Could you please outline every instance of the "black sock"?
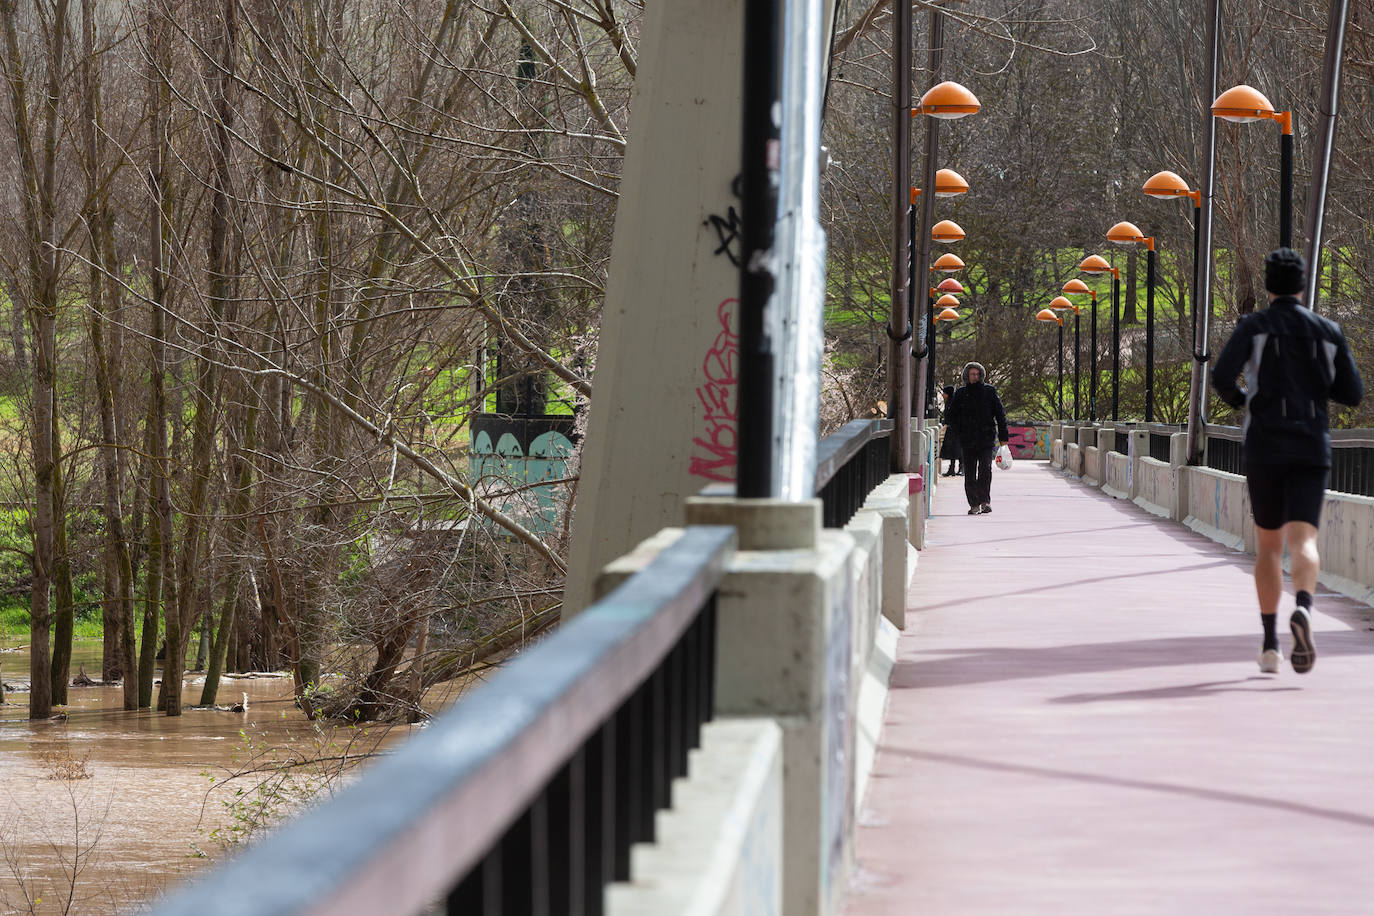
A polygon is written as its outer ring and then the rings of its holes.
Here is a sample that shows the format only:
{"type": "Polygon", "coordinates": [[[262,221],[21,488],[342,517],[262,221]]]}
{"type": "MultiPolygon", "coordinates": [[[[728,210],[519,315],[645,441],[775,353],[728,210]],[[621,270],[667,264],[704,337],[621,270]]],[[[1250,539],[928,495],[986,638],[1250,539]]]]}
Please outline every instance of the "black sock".
{"type": "Polygon", "coordinates": [[[1277,650],[1279,647],[1276,630],[1276,622],[1277,614],[1261,614],[1261,618],[1264,631],[1264,635],[1262,651],[1277,650]]]}
{"type": "Polygon", "coordinates": [[[1312,595],[1308,592],[1299,589],[1296,593],[1296,604],[1310,611],[1312,604],[1312,595]]]}

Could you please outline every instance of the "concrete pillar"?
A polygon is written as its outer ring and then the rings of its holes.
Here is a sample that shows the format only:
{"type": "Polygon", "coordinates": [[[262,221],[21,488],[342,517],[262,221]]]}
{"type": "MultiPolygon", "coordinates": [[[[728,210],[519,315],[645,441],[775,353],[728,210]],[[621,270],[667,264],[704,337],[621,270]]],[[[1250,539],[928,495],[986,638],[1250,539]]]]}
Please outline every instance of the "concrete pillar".
{"type": "Polygon", "coordinates": [[[758,501],[693,497],[687,501],[688,524],[733,524],[739,530],[741,549],[733,558],[718,595],[717,713],[726,716],[774,716],[784,731],[784,853],[783,912],[792,916],[819,916],[833,911],[852,856],[854,761],[851,628],[854,611],[849,564],[855,541],[848,533],[821,528],[820,503],[755,505],[758,501]]]}
{"type": "Polygon", "coordinates": [[[738,251],[738,200],[732,191],[740,156],[743,0],[678,0],[645,6],[623,166],[587,432],[580,465],[564,615],[575,614],[588,604],[597,571],[644,539],[681,520],[683,500],[709,483],[735,480],[738,269],[731,259],[738,251]]]}
{"type": "Polygon", "coordinates": [[[909,504],[908,511],[910,543],[919,550],[925,547],[925,534],[930,504],[938,478],[938,462],[932,463],[934,443],[937,438],[930,430],[917,432],[914,428],[911,433],[911,462],[912,474],[909,481],[909,504]]]}

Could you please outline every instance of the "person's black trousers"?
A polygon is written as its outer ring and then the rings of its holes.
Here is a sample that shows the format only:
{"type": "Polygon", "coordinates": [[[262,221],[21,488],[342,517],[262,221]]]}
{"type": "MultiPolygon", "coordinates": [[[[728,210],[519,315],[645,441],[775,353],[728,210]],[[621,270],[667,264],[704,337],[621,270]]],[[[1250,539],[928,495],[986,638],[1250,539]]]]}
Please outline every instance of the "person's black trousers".
{"type": "Polygon", "coordinates": [[[982,448],[964,445],[963,450],[964,473],[965,477],[964,486],[967,500],[971,508],[990,502],[992,467],[995,451],[995,445],[982,448]]]}

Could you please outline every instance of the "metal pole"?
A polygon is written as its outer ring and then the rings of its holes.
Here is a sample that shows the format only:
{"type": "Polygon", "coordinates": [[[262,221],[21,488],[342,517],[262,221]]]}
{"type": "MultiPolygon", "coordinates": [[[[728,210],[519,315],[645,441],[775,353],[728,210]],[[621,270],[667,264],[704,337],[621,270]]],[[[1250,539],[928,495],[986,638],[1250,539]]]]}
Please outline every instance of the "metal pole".
{"type": "MultiPolygon", "coordinates": [[[[1208,381],[1207,360],[1209,319],[1211,312],[1212,238],[1212,215],[1214,192],[1216,119],[1205,110],[1207,126],[1203,156],[1202,183],[1200,188],[1199,235],[1195,296],[1196,318],[1194,333],[1195,348],[1191,375],[1187,435],[1188,465],[1201,464],[1205,442],[1205,406],[1208,381]]],[[[1208,99],[1215,99],[1217,94],[1220,29],[1220,0],[1206,0],[1205,38],[1207,47],[1208,99]]]]}
{"type": "Polygon", "coordinates": [[[1292,248],[1292,231],[1293,153],[1293,136],[1291,130],[1291,114],[1281,137],[1281,174],[1280,225],[1280,247],[1292,248]]]}
{"type": "Polygon", "coordinates": [[[1075,309],[1074,346],[1074,360],[1073,417],[1074,421],[1079,421],[1080,387],[1080,320],[1079,311],[1075,309]]]}
{"type": "Polygon", "coordinates": [[[819,434],[820,380],[824,348],[824,312],[826,281],[826,238],[820,224],[821,123],[826,79],[823,39],[826,20],[823,0],[796,0],[788,4],[784,25],[782,90],[781,163],[775,251],[779,274],[775,299],[778,347],[774,423],[778,451],[772,496],[793,502],[809,499],[814,495],[819,434]]]}
{"type": "MultiPolygon", "coordinates": [[[[921,202],[921,218],[917,235],[918,255],[915,273],[919,302],[927,302],[931,240],[931,232],[933,227],[938,148],[938,118],[926,117],[925,153],[921,202]]],[[[927,346],[926,323],[921,324],[922,338],[918,350],[922,355],[917,377],[917,431],[923,430],[928,398],[931,394],[927,389],[928,361],[931,353],[927,346]]],[[[930,12],[930,44],[928,60],[928,71],[932,78],[938,75],[942,60],[943,44],[943,14],[940,6],[932,6],[930,12]]]]}
{"type": "Polygon", "coordinates": [[[1058,419],[1062,421],[1064,417],[1063,394],[1063,324],[1062,319],[1058,321],[1058,419]]]}
{"type": "Polygon", "coordinates": [[[1115,422],[1119,420],[1118,408],[1119,404],[1119,371],[1120,349],[1119,316],[1119,270],[1114,270],[1112,285],[1112,420],[1115,422]]]}
{"type": "Polygon", "coordinates": [[[1146,377],[1145,422],[1153,422],[1154,418],[1154,300],[1156,257],[1155,246],[1152,239],[1147,254],[1146,358],[1146,377]]]}
{"type": "Polygon", "coordinates": [[[1308,199],[1307,229],[1308,233],[1307,258],[1309,268],[1305,303],[1311,308],[1316,309],[1319,293],[1320,265],[1325,206],[1336,122],[1341,73],[1342,53],[1347,21],[1348,0],[1331,0],[1326,37],[1323,86],[1318,109],[1322,123],[1318,135],[1318,146],[1314,159],[1313,177],[1308,199]]]}
{"type": "Polygon", "coordinates": [[[1097,299],[1094,291],[1091,299],[1092,303],[1091,326],[1090,378],[1089,387],[1089,420],[1096,422],[1096,405],[1098,381],[1098,353],[1097,330],[1097,299]]]}
{"type": "Polygon", "coordinates": [[[743,39],[744,49],[741,193],[741,262],[739,290],[739,355],[737,495],[746,498],[767,498],[773,494],[773,407],[774,358],[768,324],[768,305],[774,291],[774,276],[771,258],[777,209],[779,125],[773,113],[779,101],[779,49],[781,0],[745,3],[743,39]]]}
{"type": "Polygon", "coordinates": [[[1197,342],[1196,338],[1197,326],[1198,286],[1200,211],[1200,194],[1195,203],[1193,226],[1193,256],[1191,293],[1193,340],[1191,345],[1193,353],[1197,352],[1197,342]]]}
{"type": "Polygon", "coordinates": [[[907,233],[910,187],[910,157],[912,12],[910,4],[898,3],[893,6],[893,44],[894,48],[893,81],[893,232],[890,324],[888,330],[890,341],[888,367],[888,417],[895,421],[890,447],[890,470],[896,473],[906,473],[910,464],[910,448],[912,323],[908,320],[908,308],[910,264],[903,261],[909,258],[910,241],[907,233]]]}

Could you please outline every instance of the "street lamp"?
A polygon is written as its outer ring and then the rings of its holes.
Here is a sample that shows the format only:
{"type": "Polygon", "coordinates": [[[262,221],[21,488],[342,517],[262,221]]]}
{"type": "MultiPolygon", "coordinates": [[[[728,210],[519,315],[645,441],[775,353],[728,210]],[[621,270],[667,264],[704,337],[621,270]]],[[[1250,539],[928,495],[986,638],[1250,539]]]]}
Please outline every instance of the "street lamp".
{"type": "Polygon", "coordinates": [[[1194,359],[1198,356],[1196,333],[1197,322],[1196,318],[1199,299],[1199,283],[1201,204],[1201,191],[1192,190],[1182,178],[1174,172],[1165,170],[1157,173],[1147,180],[1143,188],[1145,194],[1156,199],[1175,199],[1187,196],[1193,200],[1195,210],[1193,225],[1193,259],[1192,296],[1194,337],[1192,348],[1194,359]]]}
{"type": "Polygon", "coordinates": [[[1114,225],[1107,233],[1108,241],[1121,247],[1134,247],[1143,243],[1148,248],[1147,263],[1146,366],[1145,422],[1153,422],[1154,362],[1154,291],[1156,263],[1156,249],[1154,236],[1145,236],[1133,223],[1123,221],[1114,225]]]}
{"type": "Polygon", "coordinates": [[[961,316],[953,307],[949,307],[942,310],[935,318],[937,322],[941,321],[952,322],[959,320],[961,316]]]}
{"type": "MultiPolygon", "coordinates": [[[[1090,327],[1090,348],[1089,421],[1096,422],[1097,353],[1097,293],[1080,280],[1075,278],[1066,282],[1061,289],[1064,296],[1089,294],[1092,300],[1090,327]]],[[[1078,396],[1077,368],[1079,347],[1078,338],[1078,315],[1076,311],[1075,316],[1075,401],[1078,396]]]]}
{"type": "Polygon", "coordinates": [[[1119,326],[1119,293],[1120,271],[1099,255],[1090,255],[1079,264],[1079,271],[1089,276],[1099,276],[1108,274],[1112,276],[1112,416],[1114,422],[1118,420],[1119,360],[1120,347],[1119,326]]]}
{"type": "Polygon", "coordinates": [[[1058,326],[1058,401],[1057,418],[1063,420],[1063,321],[1051,308],[1040,309],[1035,318],[1040,321],[1054,321],[1058,326]]]}
{"type": "Polygon", "coordinates": [[[947,277],[938,284],[934,289],[940,293],[961,294],[965,291],[963,285],[957,280],[952,277],[947,277]]]}
{"type": "Polygon", "coordinates": [[[1075,315],[1074,328],[1074,347],[1073,418],[1076,422],[1079,418],[1080,388],[1080,334],[1079,307],[1062,295],[1051,300],[1049,308],[1053,310],[1063,310],[1072,309],[1075,315]]]}
{"type": "MultiPolygon", "coordinates": [[[[915,322],[917,296],[917,252],[916,247],[917,231],[916,204],[923,190],[913,186],[910,190],[909,227],[908,237],[910,246],[908,263],[910,268],[908,288],[908,320],[911,325],[915,322]]],[[[965,179],[952,169],[940,169],[936,172],[934,184],[936,198],[955,197],[968,192],[969,187],[965,179]]],[[[927,376],[926,397],[934,399],[934,367],[933,359],[926,363],[927,376]]],[[[927,299],[924,320],[929,320],[932,333],[935,323],[933,307],[927,299]]],[[[933,346],[933,340],[927,345],[933,346]]],[[[962,292],[962,285],[957,291],[962,292]]],[[[936,296],[933,290],[931,296],[936,296]]],[[[925,252],[928,256],[928,247],[925,252]]]]}
{"type": "Polygon", "coordinates": [[[961,240],[965,237],[965,233],[959,225],[951,220],[942,220],[932,228],[931,236],[932,240],[945,244],[951,244],[961,240]]]}
{"type": "MultiPolygon", "coordinates": [[[[938,127],[941,121],[959,119],[978,112],[981,106],[975,95],[961,84],[946,80],[930,88],[911,111],[911,116],[924,115],[929,118],[926,127],[923,180],[920,187],[934,192],[923,196],[921,202],[921,228],[920,249],[913,265],[913,276],[924,279],[930,260],[930,242],[934,220],[934,198],[942,193],[936,167],[938,156],[938,127]]],[[[918,376],[918,389],[913,404],[921,404],[918,429],[923,428],[928,399],[933,397],[933,386],[928,384],[928,376],[932,369],[929,346],[925,346],[918,376]]],[[[939,11],[932,7],[931,73],[938,72],[939,50],[943,48],[939,11]]],[[[953,241],[958,239],[935,237],[938,241],[953,241]]],[[[946,180],[946,191],[956,193],[946,180]]],[[[960,229],[957,238],[964,235],[960,229]]],[[[933,321],[928,330],[933,330],[933,321]]]]}
{"type": "Polygon", "coordinates": [[[965,264],[962,259],[952,253],[944,253],[934,263],[931,268],[932,271],[944,273],[952,273],[965,269],[965,264]]]}
{"type": "Polygon", "coordinates": [[[1280,217],[1280,247],[1292,247],[1292,198],[1293,154],[1292,111],[1276,111],[1271,102],[1259,91],[1249,85],[1238,85],[1225,91],[1214,100],[1211,109],[1214,117],[1236,123],[1249,123],[1261,120],[1272,120],[1278,122],[1281,128],[1280,217]]]}

